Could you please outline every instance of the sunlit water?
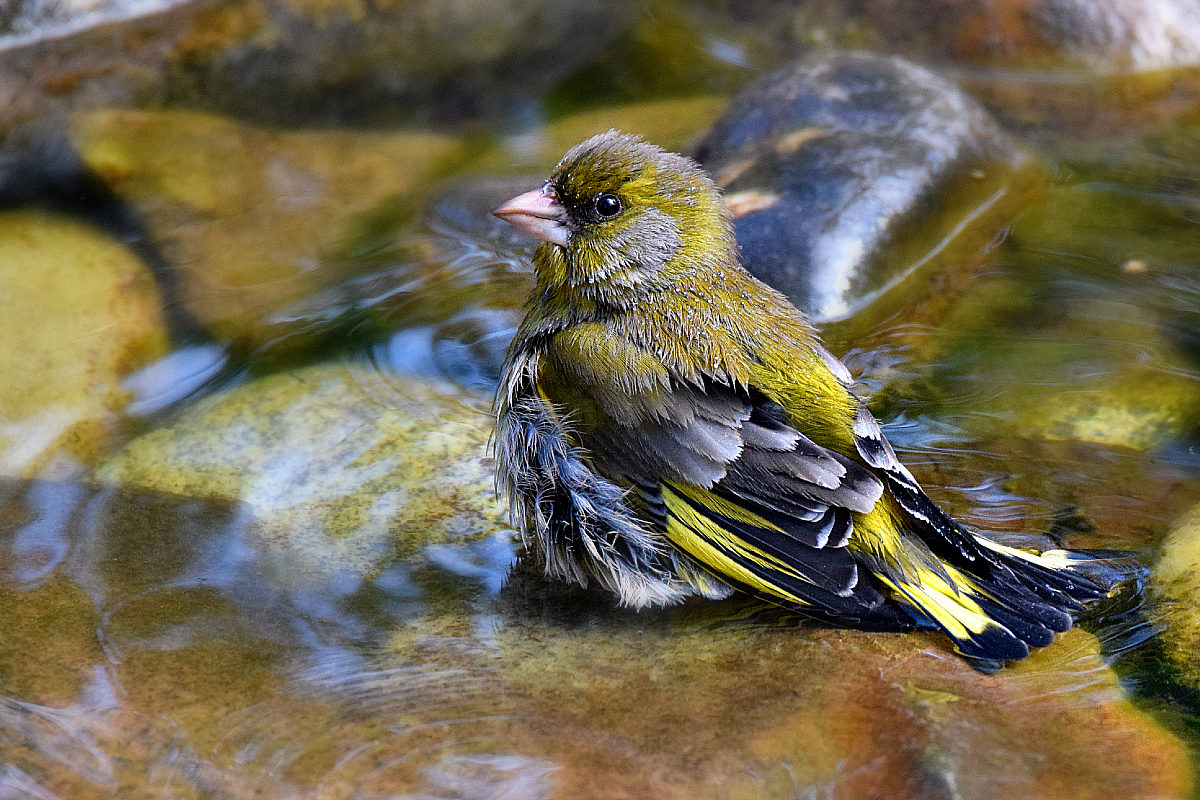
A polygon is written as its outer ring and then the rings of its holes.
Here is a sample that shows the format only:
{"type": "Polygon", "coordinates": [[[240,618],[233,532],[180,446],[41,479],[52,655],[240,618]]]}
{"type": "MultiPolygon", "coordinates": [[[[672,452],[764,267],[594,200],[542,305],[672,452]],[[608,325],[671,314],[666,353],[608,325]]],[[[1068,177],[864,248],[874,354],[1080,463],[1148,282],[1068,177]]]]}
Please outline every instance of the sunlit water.
{"type": "MultiPolygon", "coordinates": [[[[412,209],[386,209],[321,265],[347,276],[251,319],[252,336],[189,340],[125,380],[134,399],[95,464],[0,487],[0,797],[540,798],[545,797],[990,797],[1075,796],[1057,774],[1080,762],[1096,775],[1078,778],[1090,798],[1100,784],[1122,797],[1141,790],[1145,766],[1120,763],[1129,742],[1185,750],[1172,769],[1200,753],[1200,697],[1172,674],[1157,641],[1167,611],[1129,595],[1025,663],[988,677],[966,668],[935,634],[870,634],[817,627],[738,600],[639,614],[615,608],[607,596],[549,583],[517,560],[521,548],[491,500],[485,454],[491,390],[527,284],[530,246],[445,190],[482,175],[457,166],[408,201],[412,209]],[[159,433],[173,456],[196,471],[238,473],[212,493],[155,490],[122,449],[159,433]],[[349,479],[389,488],[408,451],[371,459],[391,431],[418,431],[423,461],[439,468],[342,507],[349,479]],[[231,411],[222,399],[270,380],[325,387],[334,401],[281,400],[284,384],[231,411]],[[439,494],[438,476],[451,468],[472,499],[439,494]],[[204,428],[228,424],[223,452],[209,453],[204,428]],[[1062,731],[1082,731],[1078,754],[1061,745],[1062,731]],[[307,438],[289,428],[298,418],[313,426],[307,438]],[[346,517],[361,538],[339,538],[346,517]],[[414,502],[421,512],[389,527],[414,502]]],[[[1047,147],[1060,172],[1049,196],[1026,211],[974,275],[965,306],[931,322],[895,316],[826,330],[832,348],[846,357],[902,458],[956,517],[1012,541],[1129,550],[1150,564],[1171,520],[1200,498],[1194,394],[1200,391],[1200,214],[1196,152],[1173,155],[1151,138],[1114,153],[1047,147]],[[1158,380],[1184,416],[1163,418],[1123,396],[1158,380]]],[[[500,198],[523,178],[487,184],[500,198]]]]}

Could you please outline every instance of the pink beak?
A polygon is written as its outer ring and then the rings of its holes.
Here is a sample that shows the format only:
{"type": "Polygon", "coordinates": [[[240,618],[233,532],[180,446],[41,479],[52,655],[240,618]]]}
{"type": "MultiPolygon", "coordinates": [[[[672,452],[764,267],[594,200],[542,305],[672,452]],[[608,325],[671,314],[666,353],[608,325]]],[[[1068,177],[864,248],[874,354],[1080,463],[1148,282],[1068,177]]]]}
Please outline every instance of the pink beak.
{"type": "Polygon", "coordinates": [[[569,230],[564,223],[565,212],[552,186],[547,184],[540,188],[513,198],[494,210],[492,214],[532,234],[540,239],[564,247],[568,244],[569,230]]]}

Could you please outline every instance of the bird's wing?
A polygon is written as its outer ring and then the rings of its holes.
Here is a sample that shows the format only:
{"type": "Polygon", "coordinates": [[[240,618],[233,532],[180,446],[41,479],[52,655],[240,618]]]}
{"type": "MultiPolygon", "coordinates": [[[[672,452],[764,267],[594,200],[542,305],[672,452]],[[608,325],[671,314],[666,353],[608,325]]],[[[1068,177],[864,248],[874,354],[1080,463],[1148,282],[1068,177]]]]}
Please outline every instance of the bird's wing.
{"type": "Polygon", "coordinates": [[[856,447],[863,460],[876,469],[885,482],[888,490],[908,516],[908,529],[919,537],[937,554],[955,563],[985,569],[998,562],[995,556],[979,546],[973,536],[928,497],[907,468],[899,461],[876,420],[867,408],[860,404],[856,412],[853,425],[856,447]]]}
{"type": "MultiPolygon", "coordinates": [[[[853,420],[852,430],[857,451],[862,460],[876,470],[887,490],[909,517],[909,529],[925,542],[935,553],[968,567],[977,566],[985,569],[997,560],[979,547],[973,537],[930,499],[907,468],[899,461],[876,420],[864,404],[858,402],[853,420]]],[[[833,375],[849,392],[853,381],[847,368],[822,345],[818,343],[812,346],[815,353],[822,359],[833,375]]]]}
{"type": "Polygon", "coordinates": [[[759,594],[798,605],[819,606],[845,615],[861,614],[883,602],[870,580],[860,580],[858,565],[846,546],[853,534],[852,512],[869,512],[883,495],[884,483],[869,467],[817,444],[790,425],[782,408],[755,390],[706,381],[700,386],[684,384],[657,398],[655,408],[635,424],[600,426],[586,433],[585,443],[599,472],[630,484],[672,543],[709,570],[759,594]]]}

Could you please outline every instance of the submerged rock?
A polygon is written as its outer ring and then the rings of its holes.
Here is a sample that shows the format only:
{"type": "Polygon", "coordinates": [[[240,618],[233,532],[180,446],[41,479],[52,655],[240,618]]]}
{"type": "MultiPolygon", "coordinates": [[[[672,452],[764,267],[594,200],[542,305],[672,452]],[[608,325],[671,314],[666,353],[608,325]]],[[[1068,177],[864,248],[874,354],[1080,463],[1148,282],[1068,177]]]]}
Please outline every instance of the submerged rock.
{"type": "Polygon", "coordinates": [[[1200,365],[1193,333],[1199,307],[1190,261],[1200,239],[1184,208],[1190,200],[1163,192],[1137,192],[1086,183],[1052,189],[1045,203],[1029,208],[1014,225],[999,267],[960,293],[940,317],[937,329],[910,328],[890,338],[890,347],[902,347],[908,363],[922,365],[918,375],[879,371],[874,378],[888,384],[879,397],[887,403],[903,395],[907,414],[957,415],[961,431],[978,436],[1017,435],[1048,440],[1090,442],[1154,453],[1188,439],[1200,426],[1200,365]]]}
{"type": "Polygon", "coordinates": [[[677,147],[718,113],[722,99],[708,96],[611,108],[569,116],[528,135],[514,135],[468,161],[471,175],[433,188],[449,164],[460,164],[470,151],[465,142],[428,132],[282,131],[259,128],[196,112],[141,112],[108,109],[79,114],[74,121],[75,139],[87,166],[140,214],[176,285],[189,319],[214,336],[271,363],[293,363],[322,347],[372,344],[399,330],[420,328],[447,363],[445,371],[472,388],[481,388],[495,375],[494,363],[477,370],[465,348],[490,358],[503,347],[494,336],[510,329],[530,287],[531,240],[517,238],[489,213],[497,204],[543,179],[534,175],[520,183],[494,175],[512,172],[514,163],[548,165],[577,141],[615,124],[677,147]]]}
{"type": "Polygon", "coordinates": [[[456,141],[427,132],[278,131],[247,126],[231,120],[194,112],[141,112],[107,109],[77,115],[73,122],[74,135],[85,164],[142,213],[151,236],[176,270],[181,298],[191,315],[217,338],[254,347],[285,335],[287,323],[271,319],[278,311],[352,275],[347,264],[325,257],[356,233],[364,214],[411,192],[456,150],[456,141]]]}
{"type": "MultiPolygon", "coordinates": [[[[0,788],[84,796],[102,792],[135,798],[201,794],[290,798],[347,786],[365,800],[410,796],[589,798],[792,798],[821,793],[851,800],[972,797],[980,800],[1191,796],[1187,747],[1129,702],[1091,634],[1075,629],[1024,661],[989,676],[975,672],[934,633],[878,634],[807,627],[751,601],[732,600],[643,613],[614,608],[611,597],[545,580],[525,564],[498,593],[441,558],[408,586],[375,585],[376,604],[333,579],[299,592],[275,547],[298,559],[339,559],[302,530],[286,544],[266,543],[255,530],[258,512],[285,540],[285,519],[269,508],[129,489],[38,483],[5,487],[12,536],[0,542],[0,617],[12,635],[0,639],[0,725],[21,735],[0,739],[0,756],[23,766],[0,774],[0,788]],[[397,614],[388,600],[416,606],[397,614]]],[[[244,444],[245,461],[185,480],[167,463],[162,484],[228,486],[219,474],[256,469],[266,485],[274,480],[254,450],[267,433],[239,432],[211,410],[183,420],[173,460],[205,464],[200,424],[244,444]]],[[[279,438],[276,457],[297,444],[284,413],[271,414],[278,382],[264,382],[258,399],[279,438]]],[[[321,437],[325,450],[337,455],[348,407],[332,403],[321,437]]],[[[297,454],[319,471],[329,467],[309,450],[297,454]]],[[[287,378],[323,384],[316,368],[287,378]]],[[[372,407],[386,425],[394,399],[372,407]]],[[[319,479],[299,475],[297,494],[319,479]]]]}
{"type": "Polygon", "coordinates": [[[490,459],[485,454],[491,419],[460,404],[453,393],[420,380],[387,375],[369,364],[329,364],[273,375],[201,400],[185,410],[169,425],[142,435],[96,470],[95,477],[103,481],[190,496],[234,498],[245,502],[256,520],[249,535],[270,555],[285,584],[325,586],[336,577],[348,592],[395,561],[428,558],[432,547],[486,540],[505,530],[504,513],[495,497],[490,459]]]}
{"type": "Polygon", "coordinates": [[[784,798],[820,793],[841,798],[1012,798],[1100,798],[1112,796],[1186,796],[1191,786],[1185,747],[1124,699],[1115,675],[1104,667],[1093,636],[1075,630],[1020,664],[990,676],[978,675],[931,634],[874,634],[845,631],[778,629],[705,617],[704,611],[602,621],[583,614],[574,619],[533,605],[525,619],[510,620],[499,635],[508,689],[526,700],[525,713],[537,719],[521,752],[562,766],[555,777],[560,797],[623,797],[784,798]]]}
{"type": "Polygon", "coordinates": [[[976,103],[950,83],[917,66],[896,59],[856,53],[814,55],[748,87],[736,97],[699,146],[696,156],[726,190],[745,264],[757,277],[781,290],[819,322],[847,318],[877,300],[918,270],[928,273],[972,262],[1016,211],[1020,195],[1030,187],[1029,160],[976,103]]]}
{"type": "Polygon", "coordinates": [[[1181,678],[1193,688],[1200,690],[1200,505],[1196,505],[1177,519],[1163,542],[1153,575],[1158,594],[1166,601],[1165,628],[1161,637],[1181,678]]]}
{"type": "Polygon", "coordinates": [[[72,476],[103,452],[132,396],[121,384],[124,377],[167,351],[168,341],[158,291],[146,266],[128,249],[92,229],[54,214],[32,211],[0,213],[0,349],[4,379],[0,384],[0,474],[11,476],[72,476]]]}
{"type": "Polygon", "coordinates": [[[879,0],[870,3],[842,2],[807,5],[790,22],[801,43],[822,45],[832,42],[896,54],[954,75],[965,89],[988,106],[1009,127],[1042,138],[1107,138],[1156,121],[1176,117],[1182,110],[1195,107],[1200,90],[1200,4],[1194,0],[962,0],[950,3],[915,0],[879,0]]]}

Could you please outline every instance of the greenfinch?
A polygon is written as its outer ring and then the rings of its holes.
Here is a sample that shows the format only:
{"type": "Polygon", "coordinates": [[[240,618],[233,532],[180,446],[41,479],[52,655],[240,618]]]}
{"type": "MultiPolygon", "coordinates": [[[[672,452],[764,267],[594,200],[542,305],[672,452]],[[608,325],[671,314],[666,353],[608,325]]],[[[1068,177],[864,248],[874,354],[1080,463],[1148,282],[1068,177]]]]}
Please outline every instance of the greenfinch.
{"type": "Polygon", "coordinates": [[[948,634],[958,652],[984,666],[1022,658],[1071,627],[1077,613],[1112,589],[1082,567],[1096,559],[1071,550],[1032,551],[999,544],[957,523],[932,501],[898,459],[873,415],[851,390],[848,370],[825,348],[800,311],[742,268],[729,214],[717,187],[692,160],[611,130],[571,148],[542,187],[514,198],[492,213],[542,239],[534,253],[535,287],[505,363],[497,395],[494,440],[498,490],[506,496],[529,551],[550,575],[585,585],[595,581],[632,607],[676,604],[691,596],[723,598],[738,590],[825,621],[884,631],[936,626],[948,634]]]}

